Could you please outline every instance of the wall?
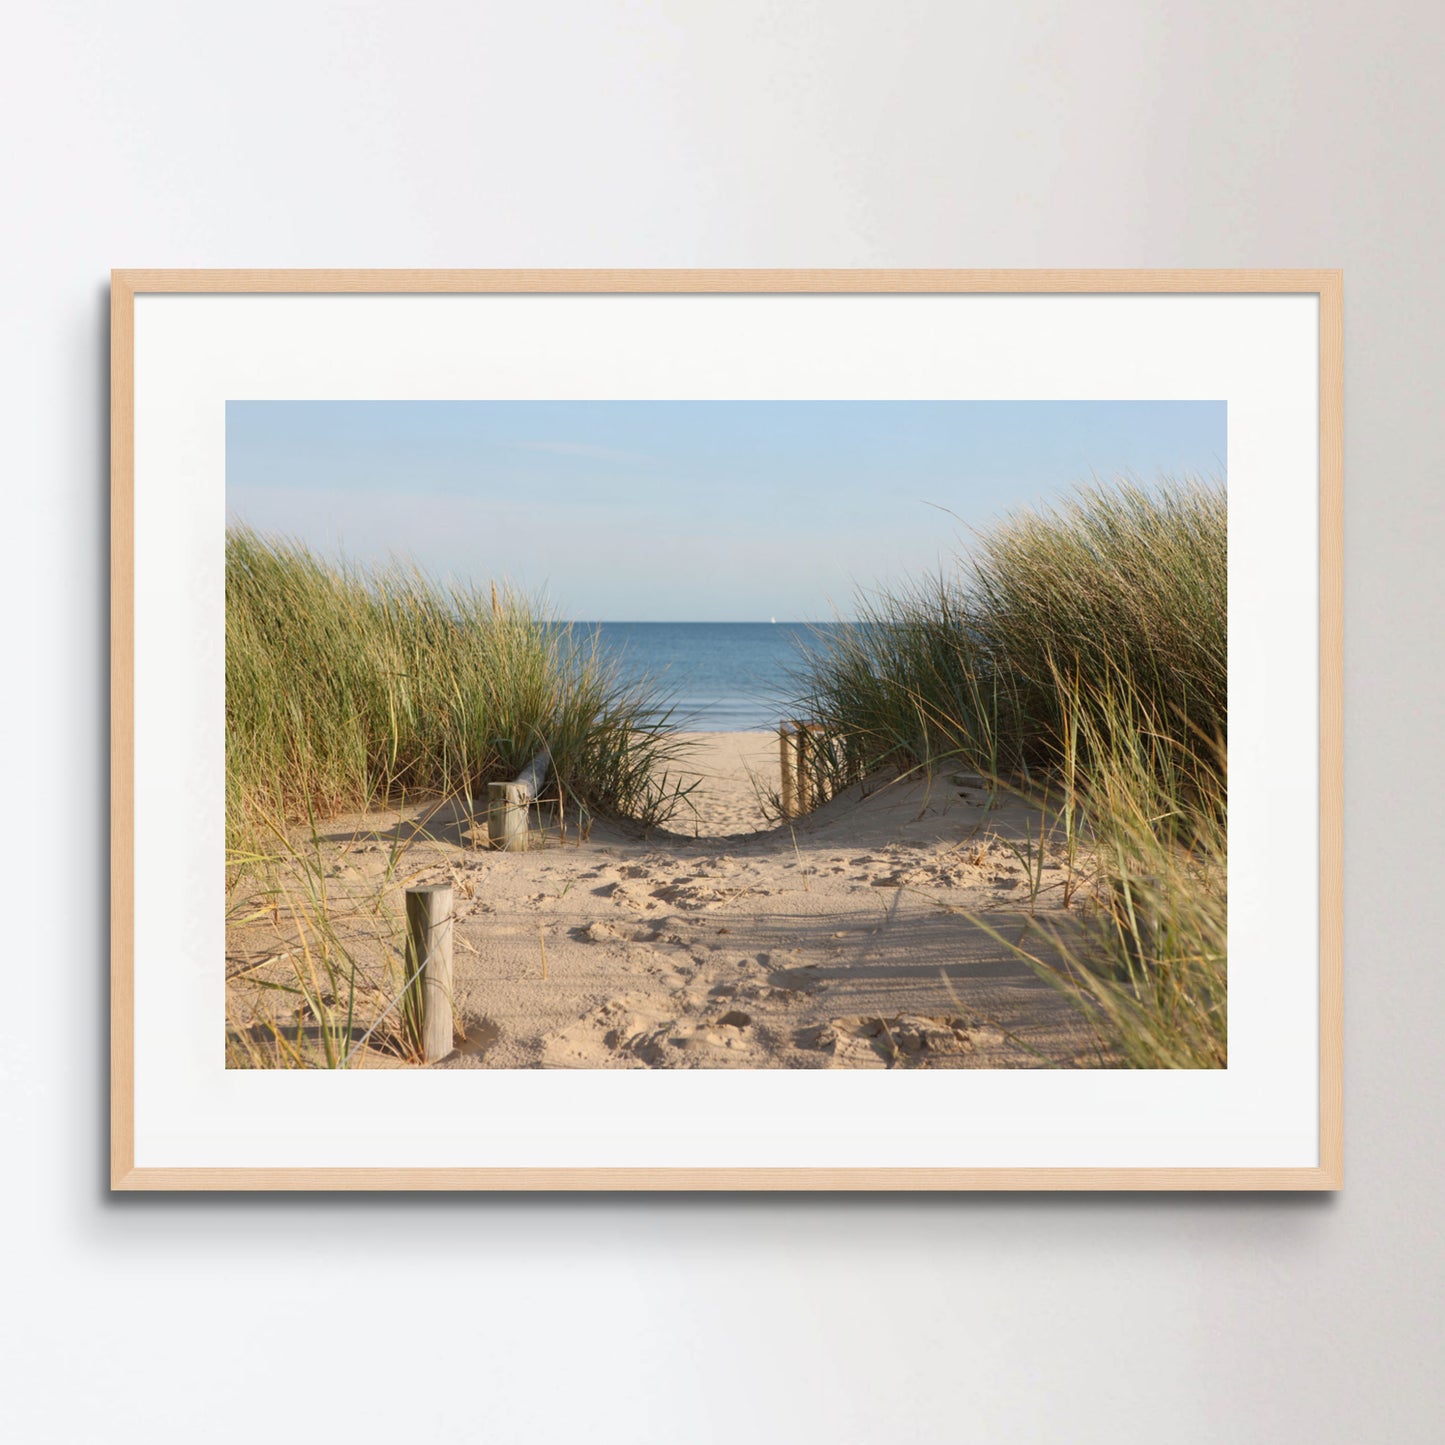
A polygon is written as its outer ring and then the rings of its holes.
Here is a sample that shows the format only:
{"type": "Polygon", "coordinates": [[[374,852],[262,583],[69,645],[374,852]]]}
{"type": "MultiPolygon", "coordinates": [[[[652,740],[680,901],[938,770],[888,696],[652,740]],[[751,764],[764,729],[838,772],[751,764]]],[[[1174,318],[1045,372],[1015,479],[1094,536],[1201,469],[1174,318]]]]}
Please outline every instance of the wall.
{"type": "MultiPolygon", "coordinates": [[[[11,549],[0,574],[6,611],[7,906],[22,923],[1,1017],[0,1425],[17,1441],[393,1437],[419,1425],[446,1439],[946,1439],[1112,1441],[1432,1440],[1439,1434],[1443,983],[1433,902],[1442,684],[1431,624],[1440,616],[1442,309],[1439,63],[1445,12],[1428,3],[1061,3],[530,4],[52,4],[11,9],[0,111],[8,284],[0,360],[11,549]],[[108,1198],[105,1187],[106,276],[111,265],[1343,266],[1348,297],[1348,1185],[1340,1198],[108,1198]],[[440,1376],[446,1396],[417,1403],[417,1379],[440,1376]],[[59,988],[63,1021],[36,1025],[59,988]]],[[[1281,819],[1280,848],[1308,847],[1281,819]]]]}

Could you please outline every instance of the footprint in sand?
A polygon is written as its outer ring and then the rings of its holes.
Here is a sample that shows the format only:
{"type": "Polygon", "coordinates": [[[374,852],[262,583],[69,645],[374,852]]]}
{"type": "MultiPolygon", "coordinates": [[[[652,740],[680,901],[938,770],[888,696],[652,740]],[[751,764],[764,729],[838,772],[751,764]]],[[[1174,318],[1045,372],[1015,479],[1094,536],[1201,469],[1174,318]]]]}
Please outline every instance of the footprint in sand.
{"type": "Polygon", "coordinates": [[[570,930],[571,936],[579,941],[597,944],[613,943],[636,944],[651,944],[659,941],[661,936],[658,929],[644,925],[636,928],[620,923],[614,923],[604,920],[596,920],[589,924],[576,927],[570,930]]]}
{"type": "Polygon", "coordinates": [[[974,1051],[981,1033],[989,1033],[988,1043],[996,1031],[982,1029],[964,1018],[903,1015],[891,1017],[866,1016],[834,1019],[829,1024],[802,1029],[793,1037],[797,1047],[829,1054],[832,1067],[912,1068],[955,1067],[974,1051]]]}
{"type": "Polygon", "coordinates": [[[696,997],[679,990],[668,1001],[668,1016],[647,1009],[638,999],[625,995],[606,1001],[584,1019],[543,1039],[542,1066],[568,1068],[667,1066],[678,1067],[748,1067],[764,1041],[758,1037],[752,1015],[734,1007],[712,1017],[696,1017],[717,1006],[718,1000],[696,997]]]}
{"type": "Polygon", "coordinates": [[[685,879],[655,889],[652,895],[654,902],[648,906],[656,906],[659,901],[690,910],[703,910],[727,901],[734,895],[733,891],[726,891],[695,879],[685,879]]]}
{"type": "Polygon", "coordinates": [[[592,890],[596,896],[605,897],[617,906],[638,911],[649,911],[657,908],[658,904],[657,898],[642,891],[634,885],[626,882],[613,882],[592,890]]]}

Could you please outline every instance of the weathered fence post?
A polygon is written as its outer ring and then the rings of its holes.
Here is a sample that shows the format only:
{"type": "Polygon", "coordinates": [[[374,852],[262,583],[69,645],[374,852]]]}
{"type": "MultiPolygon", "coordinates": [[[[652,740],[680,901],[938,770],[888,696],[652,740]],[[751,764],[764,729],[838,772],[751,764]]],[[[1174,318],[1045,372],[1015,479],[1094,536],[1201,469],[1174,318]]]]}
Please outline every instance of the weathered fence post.
{"type": "Polygon", "coordinates": [[[550,763],[549,755],[545,752],[537,755],[512,782],[495,782],[488,785],[488,835],[490,846],[507,851],[526,851],[529,840],[529,814],[546,778],[550,763]]]}
{"type": "Polygon", "coordinates": [[[794,741],[791,724],[784,719],[779,726],[781,784],[780,794],[781,810],[783,818],[792,818],[797,810],[797,800],[794,741]]]}
{"type": "Polygon", "coordinates": [[[816,804],[819,790],[814,786],[811,734],[821,731],[820,725],[795,719],[785,719],[779,725],[781,783],[780,796],[782,817],[794,818],[811,810],[816,804]]]}
{"type": "Polygon", "coordinates": [[[449,885],[408,888],[405,893],[407,926],[406,977],[413,1007],[410,1011],[418,1021],[424,1062],[433,1063],[451,1053],[453,1040],[453,952],[452,948],[453,888],[449,885]]]}
{"type": "Polygon", "coordinates": [[[491,847],[510,851],[526,851],[529,828],[528,818],[530,801],[521,786],[514,782],[495,782],[488,785],[488,834],[491,847]]]}
{"type": "Polygon", "coordinates": [[[796,786],[798,809],[799,814],[810,811],[813,805],[813,786],[809,749],[811,725],[794,719],[794,726],[796,730],[796,786]]]}

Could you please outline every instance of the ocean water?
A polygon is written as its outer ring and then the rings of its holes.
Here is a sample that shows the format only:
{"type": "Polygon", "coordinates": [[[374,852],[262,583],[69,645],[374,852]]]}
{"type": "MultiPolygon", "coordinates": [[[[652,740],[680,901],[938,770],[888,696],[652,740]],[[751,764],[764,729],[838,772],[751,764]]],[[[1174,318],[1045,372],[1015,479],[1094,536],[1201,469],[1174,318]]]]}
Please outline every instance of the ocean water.
{"type": "Polygon", "coordinates": [[[602,647],[617,657],[629,677],[651,676],[660,682],[660,690],[670,694],[681,728],[698,731],[775,730],[794,689],[788,674],[799,662],[798,642],[840,624],[768,623],[605,623],[584,624],[599,631],[602,647]]]}

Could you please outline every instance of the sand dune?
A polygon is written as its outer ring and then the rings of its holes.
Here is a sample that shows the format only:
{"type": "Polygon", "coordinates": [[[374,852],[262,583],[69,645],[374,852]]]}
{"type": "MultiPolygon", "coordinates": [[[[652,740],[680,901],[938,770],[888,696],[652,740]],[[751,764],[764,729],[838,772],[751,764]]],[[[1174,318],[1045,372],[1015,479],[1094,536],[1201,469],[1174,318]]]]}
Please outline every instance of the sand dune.
{"type": "MultiPolygon", "coordinates": [[[[399,882],[451,882],[456,890],[455,1006],[464,1041],[439,1067],[1088,1067],[1107,1062],[1076,1009],[967,915],[978,915],[1007,940],[1037,937],[1040,924],[1069,924],[1062,906],[1063,859],[1051,855],[1031,914],[1026,869],[1014,849],[1040,821],[1016,800],[989,809],[985,792],[947,777],[854,787],[805,818],[783,825],[768,822],[759,798],[778,788],[777,741],[771,734],[698,734],[696,813],[649,837],[597,823],[586,840],[548,828],[527,853],[497,854],[468,844],[467,819],[444,809],[409,844],[399,882]]],[[[375,894],[393,841],[414,832],[420,814],[350,820],[329,828],[326,860],[336,898],[375,894]]],[[[232,966],[280,946],[262,925],[231,934],[232,966]]],[[[351,945],[365,952],[359,921],[351,945]]]]}

